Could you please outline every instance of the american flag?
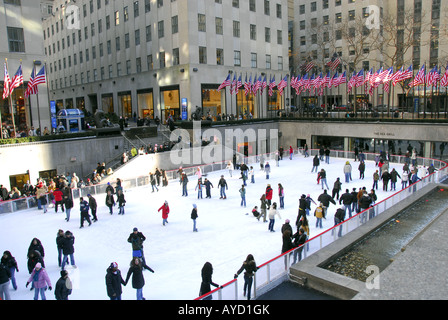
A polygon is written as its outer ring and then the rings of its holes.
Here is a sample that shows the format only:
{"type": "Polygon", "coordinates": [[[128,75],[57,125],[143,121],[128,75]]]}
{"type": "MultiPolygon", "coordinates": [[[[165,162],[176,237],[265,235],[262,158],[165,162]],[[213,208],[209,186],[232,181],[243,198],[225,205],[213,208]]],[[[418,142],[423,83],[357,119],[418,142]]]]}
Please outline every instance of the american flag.
{"type": "Polygon", "coordinates": [[[227,77],[224,81],[218,88],[217,90],[220,91],[224,88],[230,85],[231,85],[230,75],[229,73],[227,77]]]}
{"type": "Polygon", "coordinates": [[[443,87],[447,87],[448,85],[448,64],[445,71],[445,72],[440,81],[440,85],[443,87]]]}
{"type": "Polygon", "coordinates": [[[9,96],[10,92],[10,88],[11,80],[9,76],[8,70],[7,69],[7,65],[5,61],[4,68],[4,77],[3,94],[3,99],[5,99],[9,96]]]}
{"type": "Polygon", "coordinates": [[[230,94],[232,95],[236,92],[236,88],[237,84],[236,74],[235,74],[232,82],[231,83],[230,90],[230,94]]]}
{"type": "Polygon", "coordinates": [[[262,95],[267,86],[267,80],[266,75],[265,75],[263,80],[261,84],[261,93],[262,95]]]}
{"type": "Polygon", "coordinates": [[[26,89],[25,93],[25,97],[27,97],[32,94],[37,94],[38,92],[38,85],[46,82],[45,67],[44,65],[39,72],[35,75],[35,71],[33,67],[33,69],[30,80],[28,83],[27,91],[26,89]]]}
{"type": "Polygon", "coordinates": [[[314,62],[309,59],[300,67],[302,71],[302,72],[307,73],[315,66],[314,62]]]}
{"type": "Polygon", "coordinates": [[[341,62],[341,60],[338,54],[336,53],[334,53],[330,61],[328,62],[327,62],[326,66],[330,67],[330,68],[332,71],[336,69],[341,62]]]}
{"type": "Polygon", "coordinates": [[[395,76],[393,80],[393,84],[394,86],[399,82],[404,81],[408,79],[412,78],[413,74],[413,67],[412,65],[405,71],[403,71],[396,76],[395,76]]]}
{"type": "Polygon", "coordinates": [[[357,88],[361,86],[364,82],[364,71],[362,68],[358,73],[356,77],[355,85],[357,88]]]}
{"type": "Polygon", "coordinates": [[[330,88],[334,86],[335,87],[336,87],[337,81],[339,74],[338,76],[338,72],[337,71],[331,79],[328,86],[330,88]]]}
{"type": "Polygon", "coordinates": [[[22,65],[20,65],[15,75],[12,79],[10,87],[10,95],[11,95],[14,89],[18,87],[22,84],[23,84],[23,78],[22,69],[22,65]]]}
{"type": "Polygon", "coordinates": [[[414,87],[425,83],[426,74],[426,70],[425,65],[423,65],[417,74],[414,78],[412,82],[410,83],[410,87],[414,87]]]}
{"type": "Polygon", "coordinates": [[[45,66],[43,66],[40,71],[36,74],[36,76],[34,80],[34,85],[36,86],[40,84],[46,83],[46,79],[45,66]]]}
{"type": "Polygon", "coordinates": [[[428,86],[433,86],[437,85],[438,80],[439,82],[440,76],[437,65],[432,70],[428,73],[426,82],[428,86]]]}
{"type": "Polygon", "coordinates": [[[350,92],[355,84],[356,83],[356,79],[357,75],[356,71],[354,71],[352,76],[349,81],[347,85],[347,91],[350,92]]]}
{"type": "Polygon", "coordinates": [[[261,79],[261,75],[260,75],[255,83],[254,89],[254,93],[256,93],[260,90],[262,82],[261,79]]]}
{"type": "Polygon", "coordinates": [[[251,75],[248,83],[247,79],[247,75],[246,75],[244,87],[245,89],[245,93],[246,97],[251,91],[251,87],[252,77],[251,75]]]}
{"type": "Polygon", "coordinates": [[[26,90],[24,94],[25,98],[27,98],[32,94],[36,94],[37,86],[34,86],[35,72],[34,68],[33,67],[32,72],[30,78],[29,82],[28,80],[28,85],[26,90]]]}
{"type": "Polygon", "coordinates": [[[234,91],[237,96],[239,92],[239,88],[242,86],[242,82],[241,75],[240,75],[236,83],[234,90],[234,91]]]}
{"type": "Polygon", "coordinates": [[[321,72],[320,75],[312,80],[312,83],[313,89],[316,89],[320,87],[321,86],[322,74],[321,72]]]}
{"type": "Polygon", "coordinates": [[[283,93],[284,88],[287,86],[288,82],[288,76],[285,76],[279,83],[277,86],[280,94],[281,96],[283,93]]]}
{"type": "Polygon", "coordinates": [[[331,87],[331,79],[330,72],[328,72],[324,78],[323,81],[323,87],[331,87]]]}
{"type": "Polygon", "coordinates": [[[390,81],[392,80],[393,76],[393,67],[392,67],[387,70],[388,72],[383,83],[384,90],[388,93],[389,93],[390,89],[390,81]]]}
{"type": "Polygon", "coordinates": [[[269,87],[268,91],[269,89],[269,96],[272,96],[273,94],[273,90],[276,86],[275,79],[275,75],[271,78],[273,79],[270,79],[269,87]]]}

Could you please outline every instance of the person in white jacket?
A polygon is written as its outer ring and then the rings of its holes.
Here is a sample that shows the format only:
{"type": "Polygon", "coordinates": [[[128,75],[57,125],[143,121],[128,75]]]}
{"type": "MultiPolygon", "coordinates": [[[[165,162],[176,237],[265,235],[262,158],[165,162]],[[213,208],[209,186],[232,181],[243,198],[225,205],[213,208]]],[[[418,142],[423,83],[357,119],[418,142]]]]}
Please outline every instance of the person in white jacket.
{"type": "Polygon", "coordinates": [[[349,161],[346,161],[345,165],[344,166],[343,170],[345,177],[345,182],[348,183],[351,179],[352,166],[351,165],[349,161]]]}
{"type": "Polygon", "coordinates": [[[281,220],[281,217],[277,209],[277,205],[276,202],[274,202],[271,207],[268,214],[269,218],[269,224],[268,229],[270,232],[274,232],[275,216],[278,216],[281,220]]]}
{"type": "Polygon", "coordinates": [[[226,168],[229,172],[231,178],[232,177],[232,173],[234,169],[233,163],[230,161],[228,161],[228,163],[226,167],[226,168]]]}

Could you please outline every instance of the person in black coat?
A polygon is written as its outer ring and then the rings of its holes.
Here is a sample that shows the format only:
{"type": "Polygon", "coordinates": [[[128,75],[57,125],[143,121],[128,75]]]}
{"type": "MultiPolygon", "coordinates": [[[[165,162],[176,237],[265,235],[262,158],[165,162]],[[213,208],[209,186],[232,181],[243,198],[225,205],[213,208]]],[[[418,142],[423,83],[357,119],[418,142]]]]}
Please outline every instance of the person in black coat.
{"type": "Polygon", "coordinates": [[[68,257],[70,257],[70,262],[73,267],[76,268],[74,257],[74,246],[75,238],[71,232],[66,230],[65,235],[65,236],[62,241],[62,246],[63,256],[62,265],[61,267],[63,271],[66,264],[67,262],[68,264],[68,257]]]}
{"type": "Polygon", "coordinates": [[[0,265],[0,300],[10,300],[9,289],[9,281],[11,277],[11,274],[9,270],[5,265],[1,264],[0,265]]]}
{"type": "Polygon", "coordinates": [[[142,232],[139,232],[137,227],[133,227],[133,231],[129,236],[127,240],[127,241],[132,244],[132,248],[133,252],[132,253],[133,257],[138,257],[142,259],[143,263],[147,263],[145,261],[143,250],[143,243],[146,239],[142,232]]]}
{"type": "Polygon", "coordinates": [[[381,177],[383,181],[383,191],[387,191],[388,187],[388,184],[391,177],[390,174],[386,169],[382,174],[381,177]]]}
{"type": "Polygon", "coordinates": [[[3,255],[1,259],[1,264],[5,266],[10,271],[11,277],[10,276],[12,286],[14,290],[17,290],[17,286],[15,276],[15,271],[19,272],[19,271],[16,259],[14,258],[10,252],[11,251],[4,251],[3,255]]]}
{"type": "Polygon", "coordinates": [[[140,258],[136,257],[134,257],[131,262],[130,265],[125,282],[125,286],[127,284],[132,274],[132,287],[137,290],[137,300],[146,300],[143,296],[143,291],[142,291],[145,284],[145,282],[143,274],[143,269],[146,269],[153,273],[154,273],[154,270],[152,269],[143,262],[140,258]]]}
{"type": "Polygon", "coordinates": [[[206,198],[211,198],[211,188],[213,188],[213,184],[206,178],[205,177],[204,183],[203,183],[205,187],[206,191],[206,198]]]}
{"type": "Polygon", "coordinates": [[[45,257],[45,253],[44,248],[40,240],[36,238],[33,238],[28,249],[28,251],[33,250],[35,250],[39,252],[42,259],[45,257]]]}
{"type": "Polygon", "coordinates": [[[54,293],[55,295],[56,300],[68,300],[68,296],[72,293],[72,287],[70,279],[68,276],[68,272],[66,270],[62,270],[60,273],[61,277],[58,280],[56,284],[54,293]]]}
{"type": "Polygon", "coordinates": [[[302,257],[302,253],[304,246],[305,243],[307,239],[307,236],[303,228],[299,228],[297,232],[293,235],[293,245],[298,248],[294,251],[294,260],[293,264],[295,264],[297,260],[297,254],[299,257],[299,261],[301,261],[302,257]]]}
{"type": "Polygon", "coordinates": [[[243,294],[245,297],[247,292],[247,300],[250,300],[251,296],[251,287],[253,282],[253,278],[255,273],[258,269],[255,262],[254,258],[252,254],[249,254],[246,259],[243,263],[239,270],[238,270],[234,276],[235,279],[241,274],[244,269],[244,281],[243,294]]]}
{"type": "Polygon", "coordinates": [[[324,212],[324,216],[327,216],[327,208],[329,207],[330,203],[336,204],[335,200],[328,194],[327,195],[327,190],[323,190],[325,191],[320,195],[319,196],[317,200],[322,203],[324,212]]]}
{"type": "Polygon", "coordinates": [[[317,155],[315,155],[315,157],[313,159],[313,167],[311,171],[312,173],[315,169],[316,173],[320,164],[320,161],[317,155]]]}
{"type": "Polygon", "coordinates": [[[122,290],[122,285],[126,285],[126,284],[121,275],[121,271],[118,269],[118,265],[115,261],[107,268],[106,273],[105,280],[106,284],[107,294],[109,296],[110,300],[121,300],[122,290]]]}
{"type": "Polygon", "coordinates": [[[343,204],[345,208],[345,211],[346,213],[348,209],[350,219],[352,216],[352,208],[351,210],[352,205],[353,197],[348,188],[346,191],[344,194],[342,194],[339,200],[339,204],[343,204]]]}
{"type": "MultiPolygon", "coordinates": [[[[202,282],[200,287],[199,296],[206,294],[211,291],[211,284],[215,287],[219,287],[220,286],[212,281],[213,268],[211,263],[210,262],[206,262],[203,267],[201,271],[202,282]]],[[[209,300],[213,299],[213,298],[212,294],[203,299],[205,300],[209,300]]]]}
{"type": "Polygon", "coordinates": [[[60,268],[62,264],[63,252],[62,248],[63,246],[63,239],[65,238],[65,234],[63,230],[61,229],[59,229],[57,235],[56,240],[58,255],[58,265],[60,268]]]}
{"type": "Polygon", "coordinates": [[[94,222],[98,221],[96,213],[97,209],[97,203],[95,198],[90,194],[87,195],[88,199],[88,202],[91,213],[93,218],[92,221],[94,222]]]}

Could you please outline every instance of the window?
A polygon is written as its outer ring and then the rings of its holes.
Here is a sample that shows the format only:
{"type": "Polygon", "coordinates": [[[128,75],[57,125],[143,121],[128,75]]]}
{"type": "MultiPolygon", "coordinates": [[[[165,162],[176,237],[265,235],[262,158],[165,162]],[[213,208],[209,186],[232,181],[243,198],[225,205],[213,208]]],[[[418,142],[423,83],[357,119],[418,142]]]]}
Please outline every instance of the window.
{"type": "Polygon", "coordinates": [[[115,11],[114,15],[115,21],[115,25],[118,26],[120,22],[119,19],[119,11],[115,11]]]}
{"type": "Polygon", "coordinates": [[[271,41],[271,32],[270,28],[266,27],[265,30],[265,42],[270,43],[271,41]]]}
{"type": "Polygon", "coordinates": [[[146,26],[146,42],[148,42],[152,40],[152,36],[151,27],[150,25],[148,26],[146,26]]]}
{"type": "Polygon", "coordinates": [[[198,14],[198,31],[202,32],[206,32],[206,18],[205,14],[198,14]]]}
{"type": "Polygon", "coordinates": [[[179,52],[179,48],[174,48],[173,51],[173,65],[179,65],[180,61],[179,52]]]}
{"type": "Polygon", "coordinates": [[[125,36],[125,47],[126,49],[130,48],[130,38],[129,33],[126,33],[125,36]]]}
{"type": "Polygon", "coordinates": [[[165,68],[166,64],[165,56],[165,52],[160,52],[159,55],[159,60],[160,68],[165,68]]]}
{"type": "Polygon", "coordinates": [[[138,30],[135,30],[135,43],[136,47],[138,45],[140,45],[140,29],[136,29],[138,30]]]}
{"type": "Polygon", "coordinates": [[[9,46],[9,52],[25,52],[25,48],[24,35],[23,28],[7,27],[8,40],[9,46]]]}
{"type": "Polygon", "coordinates": [[[282,30],[277,30],[277,44],[281,45],[283,44],[282,35],[282,30]]]}
{"type": "Polygon", "coordinates": [[[199,47],[199,63],[202,64],[206,64],[207,62],[207,48],[205,47],[199,47]]]}
{"type": "Polygon", "coordinates": [[[270,15],[270,1],[268,0],[264,0],[264,11],[265,15],[270,15]]]}
{"type": "Polygon", "coordinates": [[[316,12],[317,10],[317,3],[316,2],[312,2],[311,5],[311,12],[316,12]]]}
{"type": "Polygon", "coordinates": [[[250,26],[250,39],[252,40],[256,40],[256,25],[252,24],[250,26]]]}
{"type": "Polygon", "coordinates": [[[159,21],[158,24],[158,38],[163,38],[164,36],[164,21],[159,21]]]}
{"type": "Polygon", "coordinates": [[[134,18],[139,16],[139,3],[138,1],[134,1],[133,7],[134,11],[134,18]]]}
{"type": "Polygon", "coordinates": [[[233,21],[233,36],[239,38],[240,36],[240,22],[238,21],[233,21]]]}
{"type": "Polygon", "coordinates": [[[121,47],[120,46],[120,37],[116,37],[115,41],[116,43],[116,51],[119,51],[121,47]]]}
{"type": "Polygon", "coordinates": [[[241,66],[241,52],[236,50],[234,52],[234,66],[241,66]]]}
{"type": "Polygon", "coordinates": [[[256,10],[256,1],[254,0],[250,0],[249,3],[249,10],[253,12],[257,11],[256,10]]]}
{"type": "Polygon", "coordinates": [[[217,48],[219,49],[216,49],[216,57],[217,65],[224,65],[224,51],[225,50],[217,48]]]}
{"type": "Polygon", "coordinates": [[[278,56],[278,70],[283,70],[283,58],[282,56],[278,56]]]}
{"type": "Polygon", "coordinates": [[[251,68],[257,68],[257,53],[251,53],[251,68]]]}
{"type": "Polygon", "coordinates": [[[178,16],[176,15],[177,16],[173,16],[171,19],[172,34],[174,34],[178,33],[178,16]]]}
{"type": "Polygon", "coordinates": [[[271,55],[266,55],[266,69],[271,69],[271,55]]]}
{"type": "Polygon", "coordinates": [[[125,6],[124,9],[124,20],[125,22],[129,20],[129,11],[127,6],[125,6]]]}
{"type": "Polygon", "coordinates": [[[218,34],[222,35],[223,33],[223,22],[222,18],[217,17],[215,18],[216,34],[218,34]]]}

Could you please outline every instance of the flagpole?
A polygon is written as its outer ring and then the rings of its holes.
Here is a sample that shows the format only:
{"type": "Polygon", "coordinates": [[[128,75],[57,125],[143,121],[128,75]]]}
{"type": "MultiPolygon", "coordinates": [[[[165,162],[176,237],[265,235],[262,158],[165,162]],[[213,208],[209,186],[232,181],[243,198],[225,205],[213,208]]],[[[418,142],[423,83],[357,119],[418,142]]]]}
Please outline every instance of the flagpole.
{"type": "MultiPolygon", "coordinates": [[[[37,84],[36,87],[36,93],[37,105],[36,103],[38,115],[39,131],[39,135],[42,135],[42,130],[43,132],[41,125],[40,109],[39,102],[39,94],[37,88],[37,84]]],[[[33,61],[33,68],[35,76],[36,77],[35,61],[33,61]]],[[[44,69],[45,71],[47,70],[45,69],[44,69]]]]}
{"type": "Polygon", "coordinates": [[[9,103],[11,115],[12,122],[14,135],[14,138],[16,138],[16,133],[15,122],[13,110],[12,95],[13,90],[10,89],[9,99],[9,103]]]}

